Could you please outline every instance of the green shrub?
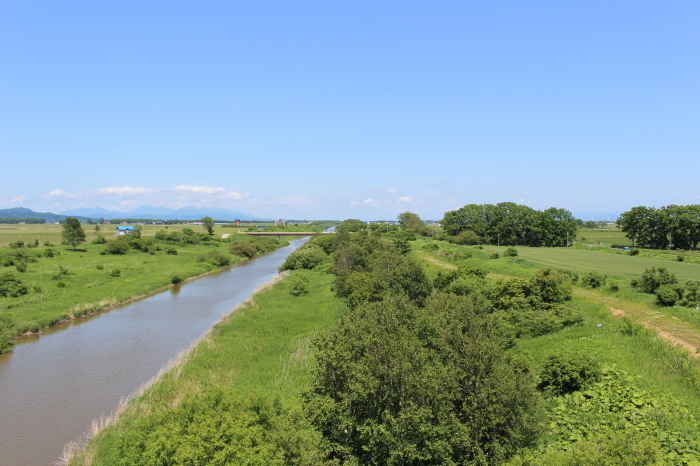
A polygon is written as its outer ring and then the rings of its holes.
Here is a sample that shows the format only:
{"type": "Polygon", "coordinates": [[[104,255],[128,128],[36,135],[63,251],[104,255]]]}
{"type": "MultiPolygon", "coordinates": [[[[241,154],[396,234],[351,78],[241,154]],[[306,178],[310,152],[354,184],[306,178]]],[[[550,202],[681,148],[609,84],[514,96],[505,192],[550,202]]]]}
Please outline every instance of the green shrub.
{"type": "Polygon", "coordinates": [[[104,266],[100,264],[98,264],[97,266],[96,264],[96,269],[99,270],[104,270],[104,266]]]}
{"type": "Polygon", "coordinates": [[[639,254],[640,252],[640,250],[636,248],[633,248],[629,250],[628,253],[630,256],[635,256],[639,254]]]}
{"type": "Polygon", "coordinates": [[[117,278],[121,276],[121,270],[119,269],[113,269],[110,273],[109,275],[112,277],[113,277],[117,278]]]}
{"type": "Polygon", "coordinates": [[[516,248],[512,247],[508,247],[503,253],[503,256],[506,257],[516,257],[518,256],[518,252],[516,248]]]}
{"type": "Polygon", "coordinates": [[[325,264],[320,264],[311,269],[315,272],[326,274],[331,274],[333,270],[333,264],[329,263],[323,263],[325,264]]]}
{"type": "Polygon", "coordinates": [[[62,288],[63,288],[67,285],[62,281],[58,281],[57,283],[57,287],[62,288]]]}
{"type": "Polygon", "coordinates": [[[652,294],[662,285],[670,285],[678,283],[675,275],[664,267],[652,267],[650,268],[645,268],[640,280],[633,282],[638,290],[643,292],[652,294]]]}
{"type": "Polygon", "coordinates": [[[495,252],[490,255],[490,259],[499,259],[499,257],[500,257],[498,253],[495,252]]]}
{"type": "Polygon", "coordinates": [[[430,242],[423,245],[423,249],[426,250],[436,250],[440,247],[439,246],[438,244],[434,242],[430,242]]]}
{"type": "Polygon", "coordinates": [[[600,364],[589,355],[585,353],[571,353],[567,354],[550,356],[544,364],[540,376],[539,389],[555,395],[560,395],[580,390],[589,383],[599,380],[601,376],[600,364]]]}
{"type": "Polygon", "coordinates": [[[596,271],[593,271],[587,274],[586,274],[581,277],[581,282],[583,286],[590,288],[599,288],[606,284],[607,276],[596,271]]]}
{"type": "Polygon", "coordinates": [[[177,285],[183,282],[183,280],[178,274],[174,274],[171,279],[171,283],[174,285],[177,285]]]}
{"type": "Polygon", "coordinates": [[[300,296],[309,293],[310,282],[309,278],[303,275],[299,274],[292,274],[289,279],[289,286],[290,294],[296,296],[300,296]]]}
{"type": "Polygon", "coordinates": [[[199,255],[197,259],[198,262],[206,262],[218,267],[222,267],[227,266],[231,264],[231,258],[226,256],[219,251],[214,249],[204,254],[199,255]]]}
{"type": "Polygon", "coordinates": [[[233,243],[229,246],[229,250],[231,254],[237,255],[242,257],[251,258],[255,256],[258,252],[256,247],[253,244],[245,242],[247,243],[233,243]]]}
{"type": "Polygon", "coordinates": [[[674,305],[683,298],[683,288],[677,285],[660,285],[655,291],[655,293],[658,304],[665,306],[672,306],[674,305]]]}
{"type": "Polygon", "coordinates": [[[695,306],[700,305],[700,281],[694,280],[687,280],[684,286],[684,300],[683,304],[686,306],[695,306]]]}
{"type": "Polygon", "coordinates": [[[171,255],[176,255],[178,254],[178,250],[172,247],[165,249],[166,254],[171,255]]]}
{"type": "Polygon", "coordinates": [[[619,291],[620,289],[619,282],[616,280],[613,279],[608,281],[608,286],[610,291],[615,292],[619,291]]]}
{"type": "Polygon", "coordinates": [[[0,275],[0,297],[17,297],[28,294],[28,289],[26,285],[25,285],[11,273],[8,272],[0,275]]]}
{"type": "Polygon", "coordinates": [[[23,248],[25,245],[26,244],[22,241],[17,241],[9,244],[9,247],[12,249],[16,249],[23,248]]]}
{"type": "Polygon", "coordinates": [[[106,244],[107,242],[106,238],[102,235],[101,234],[97,234],[95,239],[93,239],[91,243],[94,244],[106,244]]]}
{"type": "Polygon", "coordinates": [[[685,257],[681,255],[678,255],[676,258],[677,261],[679,262],[683,262],[685,259],[685,257]]]}
{"type": "Polygon", "coordinates": [[[45,247],[55,247],[55,245],[49,241],[46,241],[43,243],[45,247]]]}
{"type": "Polygon", "coordinates": [[[127,254],[130,248],[129,243],[125,240],[121,238],[115,240],[109,241],[105,245],[105,250],[104,250],[106,254],[117,255],[123,255],[127,254]]]}
{"type": "MultiPolygon", "coordinates": [[[[0,354],[10,351],[14,344],[13,338],[15,334],[15,324],[13,318],[13,314],[4,312],[0,314],[0,354]]],[[[0,280],[0,282],[0,288],[2,285],[0,280]]]]}
{"type": "Polygon", "coordinates": [[[311,244],[309,245],[305,245],[290,254],[279,268],[280,271],[289,270],[308,269],[312,269],[327,260],[327,256],[323,249],[315,245],[311,244]]]}
{"type": "Polygon", "coordinates": [[[27,266],[26,262],[20,262],[15,265],[16,270],[21,273],[25,273],[27,270],[27,266]]]}
{"type": "Polygon", "coordinates": [[[481,242],[481,238],[474,232],[470,230],[465,230],[456,235],[452,240],[453,243],[461,245],[475,245],[481,242]]]}

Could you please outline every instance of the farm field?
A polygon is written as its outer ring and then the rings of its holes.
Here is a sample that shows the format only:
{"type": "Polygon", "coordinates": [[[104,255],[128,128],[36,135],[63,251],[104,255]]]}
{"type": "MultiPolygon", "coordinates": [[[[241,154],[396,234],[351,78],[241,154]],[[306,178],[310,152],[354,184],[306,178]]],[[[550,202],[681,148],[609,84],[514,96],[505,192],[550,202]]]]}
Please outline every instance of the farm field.
{"type": "MultiPolygon", "coordinates": [[[[624,278],[638,278],[647,267],[664,267],[675,274],[681,280],[700,280],[700,264],[671,261],[660,259],[609,253],[571,248],[534,248],[517,246],[518,258],[545,266],[567,269],[579,273],[587,273],[594,270],[610,276],[624,278]]],[[[502,254],[506,247],[488,246],[489,250],[502,254]]]]}
{"type": "Polygon", "coordinates": [[[598,244],[602,243],[606,246],[618,245],[621,246],[632,246],[632,241],[628,239],[620,229],[612,228],[604,228],[602,229],[579,229],[576,239],[574,241],[586,244],[598,244]]]}

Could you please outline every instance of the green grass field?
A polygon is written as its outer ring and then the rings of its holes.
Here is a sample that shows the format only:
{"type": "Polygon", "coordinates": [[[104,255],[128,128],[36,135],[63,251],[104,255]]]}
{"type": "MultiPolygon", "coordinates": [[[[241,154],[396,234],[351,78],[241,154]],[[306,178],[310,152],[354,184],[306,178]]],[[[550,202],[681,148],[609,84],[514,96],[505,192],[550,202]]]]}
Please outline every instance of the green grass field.
{"type": "MultiPolygon", "coordinates": [[[[218,268],[208,262],[197,261],[200,255],[215,250],[229,258],[232,264],[241,263],[245,258],[229,254],[229,242],[222,241],[218,243],[182,246],[175,244],[162,243],[163,250],[146,253],[132,250],[127,255],[100,255],[106,246],[97,244],[82,244],[74,252],[67,246],[56,245],[52,249],[59,254],[52,257],[37,257],[36,262],[28,262],[26,272],[18,272],[15,267],[0,267],[0,274],[11,273],[28,287],[29,293],[19,297],[0,297],[0,312],[12,312],[17,333],[36,332],[57,322],[76,317],[124,302],[134,297],[147,295],[171,284],[173,276],[177,274],[183,280],[218,268]],[[165,249],[173,247],[178,250],[176,255],[166,254],[165,249]]],[[[21,250],[33,255],[40,255],[48,248],[42,247],[21,250]]],[[[279,246],[286,245],[294,237],[281,239],[279,246]]],[[[249,241],[252,237],[240,235],[244,241],[249,241]]],[[[13,251],[6,248],[2,252],[13,251]]]]}

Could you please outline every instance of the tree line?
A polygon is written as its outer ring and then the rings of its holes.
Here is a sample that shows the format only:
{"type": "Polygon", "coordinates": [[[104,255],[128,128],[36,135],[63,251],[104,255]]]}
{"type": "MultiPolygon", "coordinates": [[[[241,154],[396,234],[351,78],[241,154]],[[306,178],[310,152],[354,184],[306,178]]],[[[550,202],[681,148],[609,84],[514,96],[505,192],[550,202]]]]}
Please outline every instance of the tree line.
{"type": "Polygon", "coordinates": [[[0,218],[0,224],[17,224],[21,223],[34,224],[43,224],[47,221],[43,218],[0,218]]]}
{"type": "Polygon", "coordinates": [[[696,249],[700,239],[700,205],[694,204],[685,206],[671,205],[658,208],[639,206],[621,214],[616,223],[618,227],[622,230],[635,246],[659,249],[696,249]]]}
{"type": "Polygon", "coordinates": [[[576,237],[577,221],[568,210],[554,207],[541,211],[536,210],[524,205],[520,205],[509,202],[505,202],[494,205],[488,204],[470,204],[453,211],[446,212],[441,222],[444,230],[448,235],[455,236],[467,231],[473,232],[480,242],[487,244],[536,246],[564,246],[576,237]]]}

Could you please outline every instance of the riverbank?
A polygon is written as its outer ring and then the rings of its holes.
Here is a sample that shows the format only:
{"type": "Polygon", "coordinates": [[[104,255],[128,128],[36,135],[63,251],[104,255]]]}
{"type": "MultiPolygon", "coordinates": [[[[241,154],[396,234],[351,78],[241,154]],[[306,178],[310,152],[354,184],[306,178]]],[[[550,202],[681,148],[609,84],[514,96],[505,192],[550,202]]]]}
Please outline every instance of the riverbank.
{"type": "MultiPolygon", "coordinates": [[[[93,432],[95,438],[77,455],[85,443],[70,444],[66,448],[62,464],[79,465],[102,465],[137,464],[146,453],[138,450],[140,445],[148,450],[159,442],[158,436],[168,431],[170,445],[179,443],[177,432],[173,432],[171,423],[187,416],[186,412],[195,413],[202,423],[209,414],[215,420],[214,407],[225,403],[239,419],[229,419],[242,425],[236,435],[250,439],[260,435],[269,435],[275,428],[262,433],[250,419],[251,412],[270,409],[280,428],[299,436],[297,441],[310,434],[308,441],[316,441],[313,432],[305,429],[302,420],[291,427],[280,413],[292,413],[300,410],[301,392],[310,380],[311,356],[310,341],[318,332],[330,327],[345,309],[344,303],[331,292],[334,275],[306,271],[302,273],[310,279],[310,292],[302,296],[290,295],[288,282],[277,278],[211,328],[204,337],[164,368],[158,376],[121,407],[115,416],[95,421],[93,432]]],[[[189,433],[202,438],[214,433],[196,423],[192,425],[203,430],[189,433]]],[[[192,443],[184,441],[180,445],[185,448],[192,443]]],[[[244,448],[241,452],[251,453],[244,448]]]]}
{"type": "MultiPolygon", "coordinates": [[[[2,251],[6,266],[0,269],[0,275],[10,275],[20,282],[26,293],[15,296],[0,297],[0,315],[9,316],[12,322],[12,329],[1,329],[18,337],[35,335],[50,327],[103,312],[149,297],[178,285],[248,261],[249,257],[229,253],[230,246],[236,242],[250,242],[251,238],[243,237],[230,240],[213,239],[205,243],[186,245],[149,239],[150,246],[144,251],[133,248],[125,254],[104,254],[105,245],[99,244],[84,245],[75,251],[62,247],[24,248],[2,251]]],[[[286,238],[279,241],[268,241],[268,251],[281,248],[296,238],[286,238]]],[[[253,258],[266,252],[261,249],[253,258]]]]}

